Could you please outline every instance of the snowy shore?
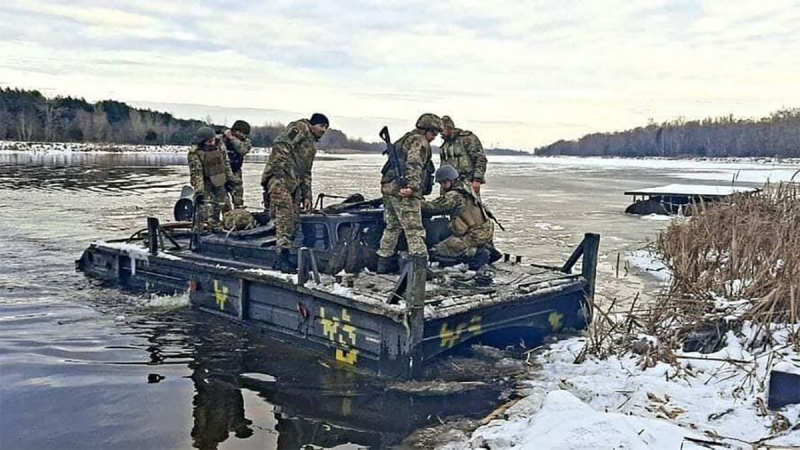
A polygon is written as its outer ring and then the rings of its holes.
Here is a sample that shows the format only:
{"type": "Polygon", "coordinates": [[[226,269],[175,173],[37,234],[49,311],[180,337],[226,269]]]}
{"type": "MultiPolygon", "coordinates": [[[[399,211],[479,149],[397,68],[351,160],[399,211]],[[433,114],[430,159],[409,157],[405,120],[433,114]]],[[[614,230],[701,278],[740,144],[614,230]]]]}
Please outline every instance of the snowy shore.
{"type": "MultiPolygon", "coordinates": [[[[800,350],[789,343],[790,333],[800,333],[800,325],[777,327],[771,330],[771,340],[753,324],[745,323],[739,333],[727,332],[725,346],[716,352],[706,353],[676,351],[674,364],[648,361],[646,357],[629,351],[603,359],[590,354],[580,363],[575,363],[587,343],[587,337],[576,337],[552,343],[531,358],[535,369],[530,379],[524,382],[523,397],[507,409],[502,416],[483,425],[461,441],[444,445],[446,449],[607,449],[778,448],[800,448],[800,405],[791,405],[777,411],[767,410],[769,371],[777,367],[784,371],[800,373],[800,350]]],[[[665,285],[672,279],[669,270],[654,254],[638,250],[627,257],[628,265],[642,276],[649,276],[665,285]]],[[[657,338],[640,334],[639,340],[647,348],[657,348],[657,338]]],[[[623,339],[620,331],[610,339],[623,339]]]]}

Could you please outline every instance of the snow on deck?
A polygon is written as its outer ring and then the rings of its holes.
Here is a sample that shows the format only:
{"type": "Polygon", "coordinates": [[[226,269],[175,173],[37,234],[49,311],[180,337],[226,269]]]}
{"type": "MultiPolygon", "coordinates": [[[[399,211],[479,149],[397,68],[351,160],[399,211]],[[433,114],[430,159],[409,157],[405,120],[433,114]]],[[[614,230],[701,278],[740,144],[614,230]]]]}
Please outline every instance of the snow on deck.
{"type": "Polygon", "coordinates": [[[665,195],[688,196],[700,195],[703,196],[716,196],[723,197],[738,193],[756,192],[759,189],[747,187],[716,185],[671,184],[669,185],[626,191],[624,195],[665,195]]]}

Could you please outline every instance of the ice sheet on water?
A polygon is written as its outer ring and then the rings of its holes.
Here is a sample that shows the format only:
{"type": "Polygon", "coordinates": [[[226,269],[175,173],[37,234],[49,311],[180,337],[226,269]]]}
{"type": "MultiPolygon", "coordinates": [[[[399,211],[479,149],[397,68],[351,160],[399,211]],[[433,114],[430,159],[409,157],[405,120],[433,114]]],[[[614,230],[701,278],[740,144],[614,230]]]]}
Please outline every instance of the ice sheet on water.
{"type": "Polygon", "coordinates": [[[171,309],[184,307],[190,305],[190,297],[188,292],[174,295],[153,295],[147,298],[144,298],[139,304],[140,307],[145,308],[158,308],[171,309]]]}

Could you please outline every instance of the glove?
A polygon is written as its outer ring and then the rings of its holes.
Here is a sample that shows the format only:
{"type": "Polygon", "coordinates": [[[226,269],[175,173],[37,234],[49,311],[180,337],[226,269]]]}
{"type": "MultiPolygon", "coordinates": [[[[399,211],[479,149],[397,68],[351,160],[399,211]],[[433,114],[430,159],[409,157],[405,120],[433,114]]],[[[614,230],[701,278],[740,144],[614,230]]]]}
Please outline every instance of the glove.
{"type": "Polygon", "coordinates": [[[231,193],[235,191],[235,187],[233,182],[229,180],[225,182],[224,187],[227,192],[231,193]]]}
{"type": "Polygon", "coordinates": [[[195,204],[200,205],[204,203],[205,201],[205,195],[202,193],[196,193],[194,197],[195,204]]]}

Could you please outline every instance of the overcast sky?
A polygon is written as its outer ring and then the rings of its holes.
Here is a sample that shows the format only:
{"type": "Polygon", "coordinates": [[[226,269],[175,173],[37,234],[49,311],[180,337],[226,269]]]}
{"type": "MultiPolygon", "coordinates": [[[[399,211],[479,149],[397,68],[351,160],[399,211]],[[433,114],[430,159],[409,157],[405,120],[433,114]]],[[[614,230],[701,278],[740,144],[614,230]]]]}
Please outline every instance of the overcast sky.
{"type": "Polygon", "coordinates": [[[0,5],[0,85],[39,89],[49,95],[70,93],[92,101],[108,98],[182,111],[176,104],[212,105],[207,111],[218,121],[233,120],[238,112],[254,121],[269,118],[286,121],[318,111],[328,114],[334,126],[349,134],[375,140],[380,122],[407,129],[423,111],[452,115],[457,125],[475,131],[487,145],[530,149],[562,138],[571,139],[590,132],[617,130],[647,123],[647,119],[700,118],[711,115],[761,116],[784,106],[800,106],[800,0],[649,1],[593,0],[479,1],[297,1],[1,0],[0,5]],[[270,110],[253,114],[251,108],[270,110]]]}

